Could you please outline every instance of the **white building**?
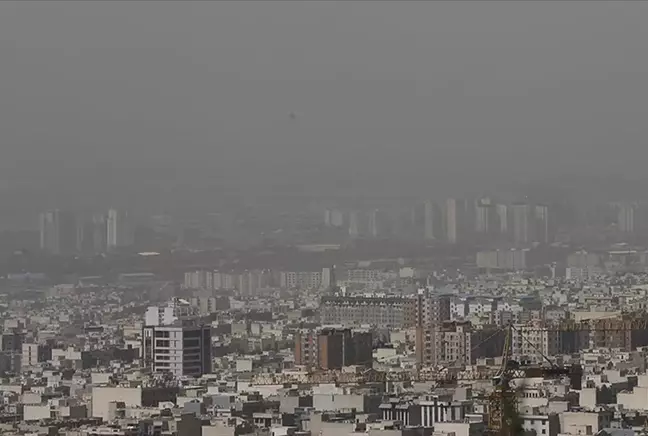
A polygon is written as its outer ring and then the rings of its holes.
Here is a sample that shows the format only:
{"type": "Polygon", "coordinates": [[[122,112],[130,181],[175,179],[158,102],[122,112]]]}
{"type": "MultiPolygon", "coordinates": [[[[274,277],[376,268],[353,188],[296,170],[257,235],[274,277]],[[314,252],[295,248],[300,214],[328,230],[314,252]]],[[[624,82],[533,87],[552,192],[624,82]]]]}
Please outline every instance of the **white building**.
{"type": "Polygon", "coordinates": [[[131,246],[134,241],[134,230],[129,215],[125,212],[114,209],[110,209],[107,218],[107,245],[108,249],[113,249],[131,246]]]}
{"type": "Polygon", "coordinates": [[[191,305],[188,301],[178,298],[173,298],[170,302],[163,306],[149,306],[145,314],[145,325],[148,326],[170,325],[184,317],[188,317],[196,315],[196,308],[191,305]]]}
{"type": "Polygon", "coordinates": [[[555,436],[559,433],[560,423],[558,416],[554,414],[549,415],[521,415],[523,429],[528,432],[532,432],[538,436],[555,436]]]}

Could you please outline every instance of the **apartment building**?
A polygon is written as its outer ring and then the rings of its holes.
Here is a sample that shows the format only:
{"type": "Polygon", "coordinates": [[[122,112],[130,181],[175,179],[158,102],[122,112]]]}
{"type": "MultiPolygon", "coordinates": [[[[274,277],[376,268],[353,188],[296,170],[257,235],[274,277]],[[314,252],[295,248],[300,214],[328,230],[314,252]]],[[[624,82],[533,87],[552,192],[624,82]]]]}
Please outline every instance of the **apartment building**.
{"type": "Polygon", "coordinates": [[[144,327],[142,337],[142,355],[144,366],[157,373],[170,373],[177,377],[186,376],[198,377],[211,372],[211,327],[207,325],[196,324],[195,321],[177,321],[170,325],[157,325],[144,327]]]}
{"type": "Polygon", "coordinates": [[[322,324],[361,325],[359,324],[380,325],[385,327],[402,328],[413,325],[414,321],[415,300],[398,297],[378,297],[326,296],[321,299],[320,308],[320,319],[322,324]]]}

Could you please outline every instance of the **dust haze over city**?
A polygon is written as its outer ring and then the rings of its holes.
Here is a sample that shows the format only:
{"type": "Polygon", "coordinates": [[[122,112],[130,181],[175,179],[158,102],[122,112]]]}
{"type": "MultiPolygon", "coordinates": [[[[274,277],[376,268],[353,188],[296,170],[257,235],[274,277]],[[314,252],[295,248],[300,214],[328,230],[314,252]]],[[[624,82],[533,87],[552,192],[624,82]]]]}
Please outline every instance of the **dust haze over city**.
{"type": "Polygon", "coordinates": [[[0,1],[0,128],[3,154],[0,164],[0,433],[10,435],[335,436],[340,433],[403,436],[635,434],[648,426],[648,313],[648,197],[646,190],[648,88],[647,3],[611,1],[294,1],[0,1]]]}

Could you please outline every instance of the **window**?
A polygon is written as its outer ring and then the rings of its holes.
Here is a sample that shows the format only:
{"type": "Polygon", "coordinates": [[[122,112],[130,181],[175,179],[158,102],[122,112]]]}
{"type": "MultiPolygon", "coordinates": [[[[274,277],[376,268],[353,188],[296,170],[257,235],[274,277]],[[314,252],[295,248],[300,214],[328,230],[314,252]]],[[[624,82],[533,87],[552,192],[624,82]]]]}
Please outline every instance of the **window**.
{"type": "Polygon", "coordinates": [[[184,347],[198,347],[200,344],[200,340],[198,339],[186,339],[184,342],[184,347]]]}

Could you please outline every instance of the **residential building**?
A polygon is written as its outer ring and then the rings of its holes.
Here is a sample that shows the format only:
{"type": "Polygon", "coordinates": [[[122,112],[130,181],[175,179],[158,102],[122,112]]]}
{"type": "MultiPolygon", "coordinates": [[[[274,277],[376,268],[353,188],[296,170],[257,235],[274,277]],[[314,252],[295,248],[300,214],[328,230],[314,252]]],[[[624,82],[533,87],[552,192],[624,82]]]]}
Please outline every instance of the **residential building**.
{"type": "Polygon", "coordinates": [[[145,314],[145,326],[151,326],[170,325],[181,319],[196,316],[196,307],[192,306],[189,301],[178,298],[173,298],[171,301],[164,305],[156,306],[149,306],[145,314]]]}
{"type": "Polygon", "coordinates": [[[142,358],[145,366],[153,372],[160,373],[170,373],[177,377],[186,376],[198,377],[211,372],[211,327],[207,325],[196,324],[190,321],[176,321],[170,325],[144,326],[142,337],[142,358]]]}
{"type": "Polygon", "coordinates": [[[514,243],[520,245],[525,245],[531,243],[533,238],[531,220],[531,205],[524,203],[515,203],[510,206],[511,211],[513,240],[514,243]]]}
{"type": "Polygon", "coordinates": [[[128,213],[126,212],[114,209],[109,209],[107,217],[107,245],[108,249],[117,249],[132,246],[134,241],[134,226],[128,213]]]}
{"type": "Polygon", "coordinates": [[[372,337],[371,333],[365,332],[354,332],[350,329],[343,329],[325,328],[318,333],[317,341],[318,363],[319,369],[326,370],[342,369],[343,366],[359,365],[367,367],[372,367],[372,337]]]}
{"type": "Polygon", "coordinates": [[[326,296],[321,299],[319,310],[321,323],[331,325],[358,325],[362,324],[388,326],[395,328],[401,328],[407,325],[413,325],[413,310],[415,306],[415,300],[399,297],[366,297],[344,296],[326,296]]]}
{"type": "Polygon", "coordinates": [[[53,210],[42,213],[40,217],[40,245],[42,250],[54,255],[69,254],[75,253],[77,246],[77,232],[75,216],[70,212],[59,210],[53,210]]]}

